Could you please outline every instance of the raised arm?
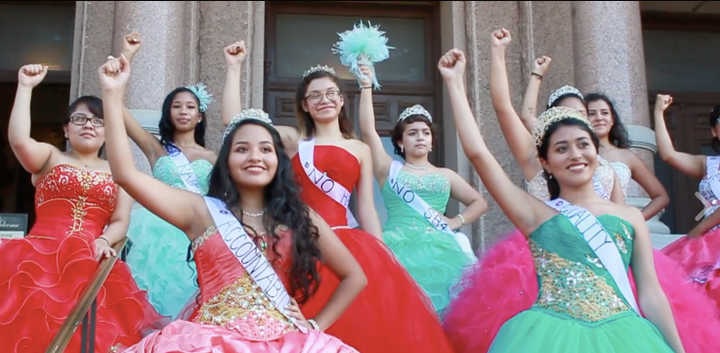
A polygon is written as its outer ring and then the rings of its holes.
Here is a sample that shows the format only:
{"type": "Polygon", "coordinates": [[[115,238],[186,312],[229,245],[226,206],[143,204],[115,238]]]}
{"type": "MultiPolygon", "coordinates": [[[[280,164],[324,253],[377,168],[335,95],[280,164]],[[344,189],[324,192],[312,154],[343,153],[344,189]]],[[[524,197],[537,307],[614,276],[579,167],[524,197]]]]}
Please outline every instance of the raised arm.
{"type": "Polygon", "coordinates": [[[469,104],[462,79],[466,62],[463,52],[457,49],[452,49],[441,58],[438,67],[445,81],[449,94],[457,130],[464,151],[490,193],[510,219],[526,236],[532,233],[540,224],[554,215],[553,209],[545,206],[543,202],[527,193],[511,181],[485,144],[469,104]]]}
{"type": "Polygon", "coordinates": [[[221,115],[223,126],[228,126],[235,115],[241,112],[242,108],[241,95],[241,83],[242,63],[247,53],[246,47],[244,41],[239,41],[225,47],[223,51],[226,64],[226,73],[225,84],[222,99],[222,108],[221,115]]]}
{"type": "Polygon", "coordinates": [[[379,185],[383,186],[388,174],[392,158],[385,150],[381,139],[375,128],[375,119],[373,102],[372,97],[372,72],[367,66],[361,65],[359,71],[366,76],[359,78],[362,85],[359,107],[359,126],[362,139],[370,148],[373,164],[373,171],[379,185]]]}
{"type": "Polygon", "coordinates": [[[508,30],[503,29],[494,32],[492,36],[490,85],[491,100],[504,136],[513,155],[523,172],[525,180],[530,180],[540,172],[541,167],[537,158],[537,153],[531,133],[524,126],[512,105],[506,67],[506,49],[512,39],[508,30]]]}
{"type": "Polygon", "coordinates": [[[99,77],[103,93],[103,107],[105,116],[106,132],[106,152],[114,180],[131,196],[150,211],[171,224],[184,231],[192,238],[199,236],[212,221],[207,221],[209,215],[201,196],[185,190],[173,188],[154,178],[138,170],[135,165],[127,138],[122,117],[122,104],[124,92],[130,73],[130,63],[122,56],[118,59],[110,60],[99,69],[99,77]]]}
{"type": "Polygon", "coordinates": [[[667,130],[664,118],[664,112],[672,103],[672,96],[657,94],[654,112],[655,134],[659,154],[661,159],[682,173],[699,179],[703,178],[705,174],[706,164],[706,157],[699,155],[693,155],[681,152],[675,150],[672,140],[667,130]]]}
{"type": "Polygon", "coordinates": [[[637,287],[638,301],[643,313],[661,332],[668,343],[673,349],[675,353],[684,353],[685,351],[682,345],[668,300],[660,285],[655,268],[652,245],[648,228],[644,218],[639,211],[631,206],[626,206],[628,211],[623,211],[626,219],[632,223],[634,230],[634,241],[632,261],[632,269],[637,287]]]}
{"type": "Polygon", "coordinates": [[[628,157],[628,165],[631,171],[632,178],[646,191],[651,200],[649,204],[644,207],[641,211],[645,219],[648,220],[657,214],[668,205],[670,200],[667,192],[661,183],[655,175],[647,166],[636,154],[629,150],[625,150],[628,157]]]}
{"type": "Polygon", "coordinates": [[[465,210],[454,217],[448,223],[453,230],[458,229],[467,224],[475,223],[488,209],[488,204],[478,191],[469,184],[455,172],[447,168],[440,169],[448,179],[451,185],[451,197],[468,207],[465,210]]]}
{"type": "Polygon", "coordinates": [[[367,145],[360,141],[356,142],[360,146],[358,156],[361,162],[361,174],[357,185],[358,205],[358,221],[364,231],[382,240],[382,229],[375,206],[374,199],[373,174],[372,167],[372,159],[370,149],[367,145]]]}
{"type": "Polygon", "coordinates": [[[42,82],[47,73],[47,67],[39,64],[33,64],[21,67],[18,74],[18,85],[14,102],[9,121],[8,134],[8,140],[13,152],[20,163],[27,172],[34,175],[42,172],[56,148],[49,144],[39,142],[31,137],[31,103],[32,91],[36,86],[42,82]]]}
{"type": "Polygon", "coordinates": [[[544,77],[549,68],[551,61],[551,57],[544,56],[536,59],[533,64],[533,69],[523,98],[522,107],[520,113],[520,118],[528,131],[532,131],[533,128],[538,115],[537,112],[537,103],[541,84],[544,77]]]}
{"type": "Polygon", "coordinates": [[[314,211],[309,211],[314,224],[317,228],[319,237],[317,243],[323,257],[323,262],[338,278],[340,282],[334,292],[320,312],[313,318],[320,327],[321,330],[325,330],[333,324],[345,311],[367,284],[367,279],[361,267],[350,252],[335,234],[327,223],[318,215],[314,211]]]}

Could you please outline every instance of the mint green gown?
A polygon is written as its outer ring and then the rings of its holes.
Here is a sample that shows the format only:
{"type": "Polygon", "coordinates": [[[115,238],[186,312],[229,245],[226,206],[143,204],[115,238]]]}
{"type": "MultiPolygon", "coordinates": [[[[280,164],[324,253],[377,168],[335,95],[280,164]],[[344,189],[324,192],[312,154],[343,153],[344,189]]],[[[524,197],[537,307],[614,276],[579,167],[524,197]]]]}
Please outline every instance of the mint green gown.
{"type": "MultiPolygon", "coordinates": [[[[188,262],[188,251],[190,242],[185,233],[157,216],[143,207],[133,209],[131,215],[128,236],[132,242],[132,247],[127,257],[127,263],[130,267],[134,278],[140,288],[147,291],[150,301],[160,314],[175,318],[191,297],[198,289],[196,278],[197,274],[195,262],[188,262]]],[[[175,164],[169,156],[163,156],[157,160],[152,175],[157,179],[175,188],[186,189],[185,185],[179,174],[175,164]]],[[[208,160],[195,160],[191,164],[203,194],[207,193],[209,186],[209,175],[213,166],[208,160]]]]}
{"type": "MultiPolygon", "coordinates": [[[[518,314],[503,324],[488,352],[495,353],[507,352],[540,353],[669,353],[673,352],[657,328],[648,320],[639,316],[629,305],[612,278],[579,232],[565,216],[557,215],[544,223],[531,235],[528,241],[534,259],[539,288],[538,298],[531,308],[518,314]]],[[[618,247],[627,271],[632,255],[634,230],[631,224],[615,216],[603,215],[597,219],[612,236],[618,247]]]]}
{"type": "MultiPolygon", "coordinates": [[[[461,249],[453,237],[437,230],[421,215],[400,199],[386,181],[382,192],[388,215],[388,219],[384,227],[383,234],[384,241],[416,281],[424,290],[431,300],[437,312],[441,312],[450,302],[450,288],[460,281],[464,267],[473,262],[461,249]]],[[[450,195],[451,186],[449,180],[441,174],[431,174],[420,176],[401,170],[398,175],[398,181],[410,188],[435,210],[444,215],[450,195]]]]}

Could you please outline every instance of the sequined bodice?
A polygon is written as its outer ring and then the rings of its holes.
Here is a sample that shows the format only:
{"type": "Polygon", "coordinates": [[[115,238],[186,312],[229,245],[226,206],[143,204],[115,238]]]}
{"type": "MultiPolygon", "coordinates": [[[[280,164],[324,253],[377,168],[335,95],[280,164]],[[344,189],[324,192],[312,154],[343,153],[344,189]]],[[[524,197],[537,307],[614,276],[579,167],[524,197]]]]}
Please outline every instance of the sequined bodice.
{"type": "MultiPolygon", "coordinates": [[[[433,232],[437,230],[421,215],[404,202],[391,188],[387,180],[381,192],[385,203],[388,214],[388,219],[384,229],[392,231],[399,231],[406,234],[421,234],[424,232],[433,232]]],[[[419,176],[401,170],[397,177],[399,182],[409,188],[435,210],[442,214],[445,212],[450,195],[451,185],[449,180],[441,174],[431,174],[419,176]]]]}
{"type": "Polygon", "coordinates": [[[627,195],[627,188],[632,177],[632,173],[629,167],[625,164],[621,162],[610,162],[610,164],[613,168],[617,176],[622,189],[623,195],[627,195]]]}
{"type": "MultiPolygon", "coordinates": [[[[169,156],[163,156],[158,158],[152,171],[153,176],[157,179],[175,188],[186,189],[186,187],[174,162],[169,156]]],[[[209,187],[209,176],[213,168],[213,163],[203,159],[199,159],[190,163],[191,166],[197,179],[203,194],[207,194],[209,187]]]]}
{"type": "Polygon", "coordinates": [[[69,236],[81,236],[90,241],[101,235],[114,210],[117,194],[117,187],[109,173],[89,171],[67,164],[62,164],[54,167],[44,176],[39,179],[36,184],[35,206],[36,210],[36,222],[28,234],[28,238],[62,239],[69,236]]]}
{"type": "MultiPolygon", "coordinates": [[[[621,314],[636,314],[628,304],[609,273],[594,253],[581,234],[565,216],[557,215],[544,223],[530,236],[529,241],[534,260],[539,287],[539,295],[532,309],[539,310],[549,310],[559,315],[589,322],[597,322],[621,314]]],[[[616,216],[604,215],[597,218],[615,241],[627,272],[632,253],[634,230],[630,224],[616,216]]]]}
{"type": "MultiPolygon", "coordinates": [[[[285,333],[296,330],[292,323],[272,304],[230,251],[217,230],[213,226],[193,241],[192,245],[198,272],[198,282],[200,289],[200,308],[192,320],[199,323],[219,326],[233,331],[250,340],[273,340],[282,337],[285,333]]],[[[274,249],[282,254],[280,258],[276,258],[273,251],[267,251],[266,255],[282,279],[286,281],[285,275],[290,265],[289,252],[291,237],[286,228],[278,232],[283,234],[274,249]]]]}
{"type": "MultiPolygon", "coordinates": [[[[594,176],[598,179],[608,195],[611,195],[614,184],[614,173],[613,169],[607,161],[598,156],[599,165],[594,176]]],[[[526,188],[528,193],[541,200],[546,201],[550,199],[549,192],[547,186],[547,182],[543,176],[542,170],[536,176],[529,181],[526,181],[526,188]]]]}
{"type": "MultiPolygon", "coordinates": [[[[702,206],[707,207],[704,212],[704,217],[707,217],[720,208],[720,197],[714,193],[712,187],[714,183],[720,183],[720,166],[715,162],[716,158],[708,157],[706,161],[707,168],[705,177],[699,182],[699,192],[704,199],[710,204],[702,206]]],[[[720,225],[717,225],[710,230],[720,228],[720,225]]],[[[716,184],[715,188],[720,190],[720,188],[716,184]]]]}

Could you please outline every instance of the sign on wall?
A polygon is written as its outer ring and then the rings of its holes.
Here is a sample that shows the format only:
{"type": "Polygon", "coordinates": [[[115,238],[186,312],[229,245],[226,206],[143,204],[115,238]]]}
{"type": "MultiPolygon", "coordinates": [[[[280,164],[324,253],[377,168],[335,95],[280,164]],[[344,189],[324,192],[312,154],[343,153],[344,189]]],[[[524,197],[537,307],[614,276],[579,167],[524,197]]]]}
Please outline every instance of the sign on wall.
{"type": "Polygon", "coordinates": [[[27,234],[27,228],[28,218],[27,214],[9,213],[0,213],[0,239],[9,239],[22,238],[27,234]]]}

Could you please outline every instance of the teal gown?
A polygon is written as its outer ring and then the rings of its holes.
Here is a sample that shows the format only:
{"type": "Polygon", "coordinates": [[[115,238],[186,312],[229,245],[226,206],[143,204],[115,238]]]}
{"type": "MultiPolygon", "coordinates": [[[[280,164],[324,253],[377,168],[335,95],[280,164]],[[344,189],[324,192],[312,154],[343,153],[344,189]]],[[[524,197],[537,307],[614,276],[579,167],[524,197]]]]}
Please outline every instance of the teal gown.
{"type": "MultiPolygon", "coordinates": [[[[189,239],[185,233],[157,216],[145,208],[134,208],[131,214],[128,236],[133,243],[126,260],[131,269],[134,278],[140,288],[147,291],[150,301],[160,314],[175,318],[188,301],[198,291],[196,266],[194,262],[188,262],[189,239]]],[[[155,178],[175,188],[186,189],[185,185],[179,174],[175,164],[169,156],[163,156],[157,160],[152,172],[155,178]]],[[[209,186],[209,176],[213,166],[208,160],[195,160],[191,164],[203,194],[207,193],[209,186]]]]}
{"type": "MultiPolygon", "coordinates": [[[[531,235],[528,241],[534,259],[539,288],[539,294],[534,306],[505,321],[488,351],[494,353],[511,352],[536,353],[634,353],[638,352],[669,353],[673,352],[658,329],[648,320],[639,316],[629,305],[607,270],[603,266],[581,234],[565,216],[557,215],[544,223],[531,235]]],[[[634,230],[631,224],[615,216],[603,215],[597,219],[613,237],[619,249],[627,271],[632,255],[634,230]]]]}
{"type": "MultiPolygon", "coordinates": [[[[450,303],[450,289],[461,280],[462,272],[465,267],[472,264],[473,260],[464,253],[454,238],[447,234],[437,230],[421,215],[404,202],[400,198],[391,188],[387,180],[382,192],[388,215],[388,219],[383,231],[383,240],[415,280],[424,290],[431,300],[436,311],[440,313],[450,303]]],[[[451,186],[449,180],[441,174],[431,174],[420,176],[401,170],[398,175],[398,181],[411,189],[436,211],[444,215],[450,195],[451,186]]]]}

